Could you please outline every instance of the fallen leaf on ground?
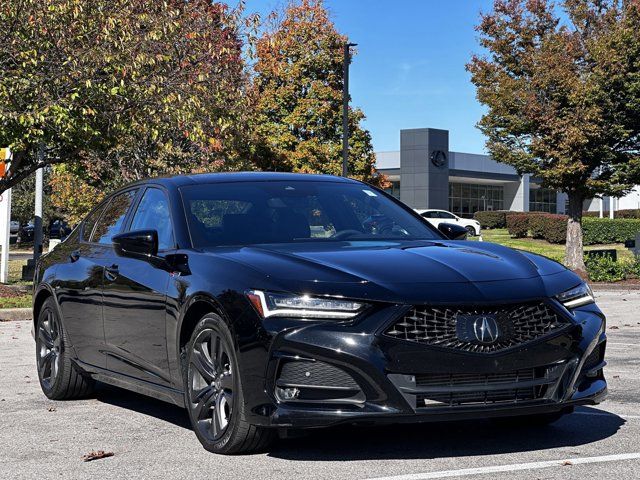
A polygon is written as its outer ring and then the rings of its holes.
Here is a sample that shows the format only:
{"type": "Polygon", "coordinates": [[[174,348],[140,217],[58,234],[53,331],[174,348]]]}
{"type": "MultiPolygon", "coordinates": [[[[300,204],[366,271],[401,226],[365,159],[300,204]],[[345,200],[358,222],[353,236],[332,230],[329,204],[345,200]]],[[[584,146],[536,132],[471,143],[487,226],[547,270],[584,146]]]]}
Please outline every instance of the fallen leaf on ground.
{"type": "Polygon", "coordinates": [[[568,461],[564,461],[562,464],[562,466],[569,466],[574,464],[572,462],[567,460],[568,461]]]}
{"type": "Polygon", "coordinates": [[[51,407],[48,408],[49,413],[50,412],[54,412],[56,411],[56,407],[51,406],[51,407]]]}
{"type": "Polygon", "coordinates": [[[613,330],[616,330],[620,328],[617,326],[610,326],[609,328],[613,330]]]}
{"type": "Polygon", "coordinates": [[[83,461],[86,462],[92,461],[113,456],[115,454],[112,452],[106,452],[103,450],[99,450],[97,451],[92,451],[82,457],[83,461]]]}
{"type": "Polygon", "coordinates": [[[617,378],[616,379],[621,377],[618,375],[614,375],[613,378],[617,378]]]}

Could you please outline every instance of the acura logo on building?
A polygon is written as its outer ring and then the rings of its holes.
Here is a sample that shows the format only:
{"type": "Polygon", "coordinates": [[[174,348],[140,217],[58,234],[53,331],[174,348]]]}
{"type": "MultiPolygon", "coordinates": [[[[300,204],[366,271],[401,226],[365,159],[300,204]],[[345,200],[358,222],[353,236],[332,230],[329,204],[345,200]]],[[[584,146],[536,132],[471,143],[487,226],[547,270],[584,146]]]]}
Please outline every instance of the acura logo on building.
{"type": "Polygon", "coordinates": [[[441,168],[445,166],[447,161],[447,154],[442,150],[435,150],[431,153],[430,158],[432,164],[438,168],[441,168]]]}
{"type": "Polygon", "coordinates": [[[488,316],[478,316],[473,323],[473,330],[477,341],[484,344],[489,344],[493,343],[498,339],[499,333],[498,323],[494,317],[488,316]]]}

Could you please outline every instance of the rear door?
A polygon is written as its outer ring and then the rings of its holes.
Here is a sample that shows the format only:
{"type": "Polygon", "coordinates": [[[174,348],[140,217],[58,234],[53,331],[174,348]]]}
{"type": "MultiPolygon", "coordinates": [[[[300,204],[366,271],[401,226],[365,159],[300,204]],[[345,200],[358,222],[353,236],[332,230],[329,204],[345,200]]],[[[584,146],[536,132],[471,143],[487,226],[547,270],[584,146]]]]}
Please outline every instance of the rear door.
{"type": "MultiPolygon", "coordinates": [[[[170,385],[170,375],[168,363],[166,339],[166,293],[171,274],[167,271],[147,261],[128,257],[118,256],[112,248],[109,261],[110,269],[106,272],[103,292],[104,296],[104,322],[107,347],[107,368],[136,378],[164,385],[170,385]]],[[[158,231],[159,247],[159,255],[164,255],[175,250],[174,232],[167,195],[161,188],[148,187],[142,194],[138,203],[134,208],[127,231],[152,229],[158,231]]]]}
{"type": "Polygon", "coordinates": [[[77,237],[71,238],[56,250],[63,256],[56,270],[55,292],[62,314],[64,326],[79,360],[88,364],[104,368],[106,364],[104,353],[104,336],[102,312],[102,285],[105,251],[102,246],[91,244],[90,238],[96,224],[109,201],[105,201],[90,213],[79,227],[77,237]]]}

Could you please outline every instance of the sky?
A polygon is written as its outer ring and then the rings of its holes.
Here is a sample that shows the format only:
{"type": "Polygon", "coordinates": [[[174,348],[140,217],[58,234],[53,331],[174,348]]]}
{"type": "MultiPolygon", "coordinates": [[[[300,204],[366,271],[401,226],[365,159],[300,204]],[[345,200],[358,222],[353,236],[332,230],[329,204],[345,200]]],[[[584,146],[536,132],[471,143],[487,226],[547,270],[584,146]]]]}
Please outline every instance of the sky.
{"type": "MultiPolygon", "coordinates": [[[[480,11],[490,11],[492,2],[488,0],[324,0],[339,31],[349,36],[350,41],[359,45],[350,70],[350,91],[353,105],[362,109],[367,117],[364,125],[371,133],[375,151],[400,150],[400,129],[431,127],[449,130],[450,150],[471,153],[483,153],[485,138],[475,126],[484,110],[475,98],[475,89],[465,68],[472,54],[480,51],[474,26],[478,23],[480,11]]],[[[287,4],[282,0],[246,0],[247,12],[256,12],[266,16],[273,8],[287,4]]]]}

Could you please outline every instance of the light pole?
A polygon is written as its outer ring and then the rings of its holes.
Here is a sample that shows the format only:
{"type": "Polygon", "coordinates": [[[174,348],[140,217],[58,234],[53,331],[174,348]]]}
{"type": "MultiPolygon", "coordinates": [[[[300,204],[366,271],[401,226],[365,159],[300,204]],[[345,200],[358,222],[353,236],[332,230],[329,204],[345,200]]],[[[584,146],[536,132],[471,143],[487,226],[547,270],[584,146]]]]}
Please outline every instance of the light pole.
{"type": "Polygon", "coordinates": [[[351,61],[351,57],[350,48],[358,44],[346,42],[343,46],[343,96],[343,155],[342,176],[348,176],[349,127],[348,122],[349,88],[349,65],[351,61]]]}

